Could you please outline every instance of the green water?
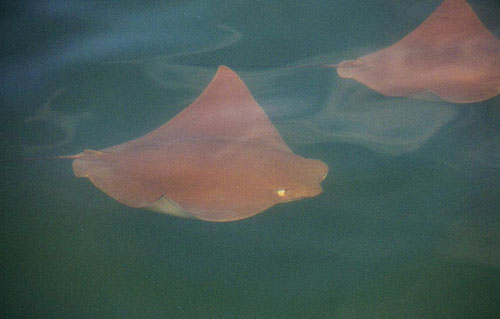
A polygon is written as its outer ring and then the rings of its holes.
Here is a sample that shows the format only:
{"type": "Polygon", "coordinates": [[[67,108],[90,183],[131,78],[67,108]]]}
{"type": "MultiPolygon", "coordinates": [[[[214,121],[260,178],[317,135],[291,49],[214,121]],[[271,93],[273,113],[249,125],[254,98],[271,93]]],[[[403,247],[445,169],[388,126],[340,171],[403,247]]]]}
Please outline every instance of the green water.
{"type": "MultiPolygon", "coordinates": [[[[5,318],[499,318],[500,306],[500,97],[468,105],[381,96],[356,82],[339,78],[332,68],[282,68],[287,64],[335,63],[361,56],[394,43],[421,23],[437,7],[439,1],[230,1],[150,1],[146,3],[29,2],[3,5],[1,117],[0,137],[1,159],[78,153],[85,148],[101,149],[141,136],[172,118],[200,94],[221,63],[236,70],[295,153],[324,161],[331,168],[320,196],[276,206],[252,218],[227,224],[180,219],[121,205],[94,187],[88,180],[74,178],[70,161],[53,161],[1,163],[0,184],[0,317],[5,318]]],[[[500,38],[500,8],[496,2],[469,1],[489,29],[500,38]]]]}

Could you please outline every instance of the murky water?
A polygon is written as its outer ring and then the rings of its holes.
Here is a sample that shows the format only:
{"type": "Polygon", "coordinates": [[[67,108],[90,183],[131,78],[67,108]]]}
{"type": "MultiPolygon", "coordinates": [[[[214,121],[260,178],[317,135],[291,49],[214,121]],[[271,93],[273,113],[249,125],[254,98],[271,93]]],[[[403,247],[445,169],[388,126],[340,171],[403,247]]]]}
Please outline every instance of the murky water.
{"type": "MultiPolygon", "coordinates": [[[[70,161],[51,161],[2,163],[0,181],[1,211],[0,236],[2,317],[11,318],[389,318],[498,318],[500,307],[500,96],[472,104],[385,97],[354,81],[339,78],[333,68],[283,68],[291,64],[335,63],[358,57],[390,45],[418,26],[439,5],[438,1],[254,1],[151,1],[144,3],[39,2],[2,5],[2,73],[0,138],[2,159],[79,153],[84,148],[100,149],[136,138],[163,124],[193,101],[209,82],[219,64],[227,65],[238,73],[295,153],[324,161],[331,168],[320,196],[274,207],[250,219],[229,223],[211,223],[180,219],[123,206],[101,192],[86,180],[74,178],[70,161]]],[[[468,1],[491,32],[500,37],[500,6],[494,1],[468,1]]]]}

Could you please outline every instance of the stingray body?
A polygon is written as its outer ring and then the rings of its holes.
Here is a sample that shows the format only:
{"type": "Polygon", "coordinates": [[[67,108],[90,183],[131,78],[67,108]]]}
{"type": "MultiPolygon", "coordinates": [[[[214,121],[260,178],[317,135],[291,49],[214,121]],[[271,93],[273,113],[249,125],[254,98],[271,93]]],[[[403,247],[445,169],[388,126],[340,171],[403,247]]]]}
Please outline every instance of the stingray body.
{"type": "Polygon", "coordinates": [[[452,102],[461,103],[479,102],[500,94],[500,41],[488,31],[465,0],[445,0],[420,26],[398,42],[386,48],[355,60],[342,61],[337,67],[338,75],[344,78],[352,78],[380,93],[389,96],[427,96],[431,94],[452,102]]]}
{"type": "Polygon", "coordinates": [[[128,206],[149,209],[177,216],[196,218],[209,221],[232,221],[252,216],[276,204],[319,195],[322,191],[320,184],[327,174],[328,168],[323,162],[298,156],[291,151],[238,75],[228,68],[221,66],[207,88],[192,104],[163,126],[140,138],[115,146],[98,151],[88,150],[74,156],[73,168],[76,176],[89,178],[92,183],[111,197],[128,206]]]}

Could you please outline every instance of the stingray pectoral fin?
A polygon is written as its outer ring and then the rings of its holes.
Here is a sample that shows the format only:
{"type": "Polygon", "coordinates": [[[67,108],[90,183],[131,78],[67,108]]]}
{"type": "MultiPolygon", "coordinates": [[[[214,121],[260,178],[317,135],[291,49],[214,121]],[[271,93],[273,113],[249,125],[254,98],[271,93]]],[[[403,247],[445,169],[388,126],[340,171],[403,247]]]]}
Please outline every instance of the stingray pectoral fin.
{"type": "Polygon", "coordinates": [[[181,208],[175,201],[171,200],[167,197],[161,196],[159,199],[148,205],[144,207],[149,210],[178,217],[196,219],[196,217],[181,208]]]}
{"type": "Polygon", "coordinates": [[[145,207],[156,201],[161,196],[161,192],[155,188],[147,184],[147,180],[141,179],[108,164],[101,161],[94,162],[78,159],[73,162],[74,173],[78,177],[88,177],[93,184],[109,196],[123,204],[132,207],[140,208],[145,207]]]}

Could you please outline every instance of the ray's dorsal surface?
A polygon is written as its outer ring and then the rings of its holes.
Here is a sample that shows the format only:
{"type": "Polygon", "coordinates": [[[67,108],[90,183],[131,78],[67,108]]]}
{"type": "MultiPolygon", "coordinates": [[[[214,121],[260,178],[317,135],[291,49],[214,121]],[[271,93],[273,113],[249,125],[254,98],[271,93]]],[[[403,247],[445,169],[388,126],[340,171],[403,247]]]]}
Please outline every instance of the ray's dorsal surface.
{"type": "Polygon", "coordinates": [[[302,158],[292,152],[237,74],[222,65],[204,92],[189,106],[163,126],[140,138],[98,151],[87,150],[75,156],[73,167],[76,176],[89,178],[92,183],[111,197],[128,206],[149,209],[177,216],[196,218],[209,221],[230,221],[250,217],[276,204],[319,195],[322,191],[320,184],[328,172],[327,165],[318,160],[302,158]]]}
{"type": "Polygon", "coordinates": [[[433,94],[445,100],[458,103],[470,103],[485,100],[500,94],[500,41],[488,31],[465,0],[445,0],[420,26],[394,45],[355,60],[342,61],[337,67],[338,75],[344,78],[352,78],[380,93],[389,96],[414,96],[433,94]]]}

